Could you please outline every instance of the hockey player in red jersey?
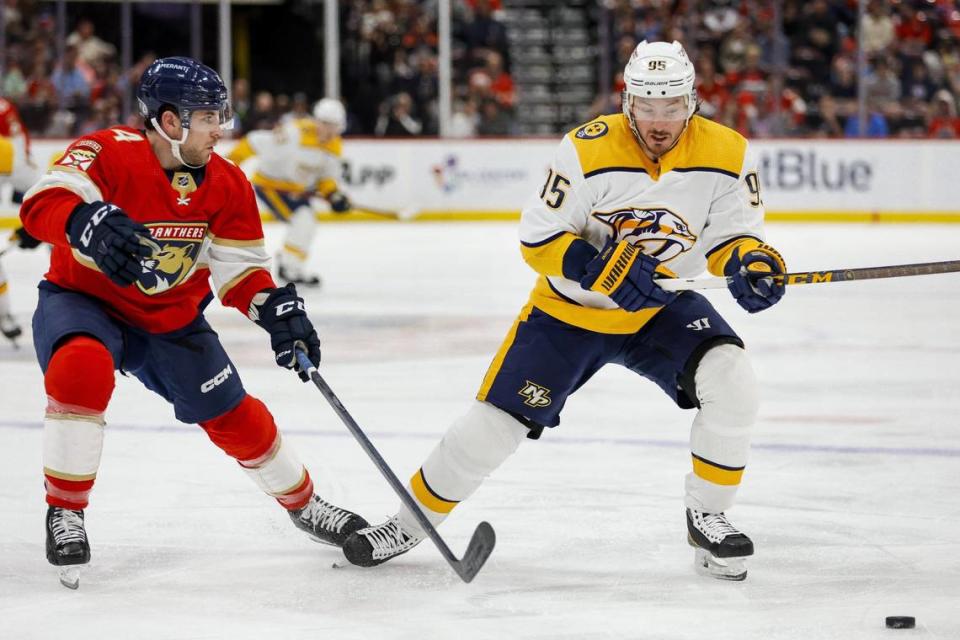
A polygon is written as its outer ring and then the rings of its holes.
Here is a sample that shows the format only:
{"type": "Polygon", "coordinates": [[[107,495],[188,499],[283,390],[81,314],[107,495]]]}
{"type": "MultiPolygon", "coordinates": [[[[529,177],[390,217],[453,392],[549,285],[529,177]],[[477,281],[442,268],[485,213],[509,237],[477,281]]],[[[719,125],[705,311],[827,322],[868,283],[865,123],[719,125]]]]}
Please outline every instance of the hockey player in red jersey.
{"type": "Polygon", "coordinates": [[[253,189],[240,170],[213,152],[230,115],[225,85],[215,71],[187,57],[157,59],[142,75],[137,96],[146,131],[119,126],[77,139],[27,195],[20,215],[28,232],[53,245],[50,268],[41,284],[38,306],[33,320],[34,340],[48,398],[44,429],[43,460],[47,502],[46,547],[48,561],[61,568],[61,582],[75,589],[79,579],[74,566],[89,562],[90,554],[83,516],[99,465],[104,431],[104,413],[114,389],[114,370],[125,370],[171,403],[179,421],[199,424],[215,444],[235,459],[256,484],[286,508],[295,525],[319,541],[340,546],[349,533],[367,525],[361,517],[325,502],[314,493],[311,477],[279,432],[265,404],[245,392],[235,368],[202,313],[213,297],[209,279],[222,303],[237,309],[268,331],[278,365],[297,370],[294,348],[301,348],[315,364],[320,362],[320,342],[293,285],[278,288],[272,280],[253,189]]]}

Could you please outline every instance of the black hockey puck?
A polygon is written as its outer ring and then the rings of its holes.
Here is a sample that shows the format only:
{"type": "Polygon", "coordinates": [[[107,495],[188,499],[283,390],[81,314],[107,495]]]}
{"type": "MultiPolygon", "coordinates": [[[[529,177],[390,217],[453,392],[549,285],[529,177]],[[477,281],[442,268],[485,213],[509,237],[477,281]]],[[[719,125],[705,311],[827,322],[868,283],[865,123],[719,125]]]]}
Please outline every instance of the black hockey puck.
{"type": "Polygon", "coordinates": [[[885,624],[887,628],[896,629],[911,629],[915,627],[915,618],[911,616],[889,616],[885,618],[885,624]]]}

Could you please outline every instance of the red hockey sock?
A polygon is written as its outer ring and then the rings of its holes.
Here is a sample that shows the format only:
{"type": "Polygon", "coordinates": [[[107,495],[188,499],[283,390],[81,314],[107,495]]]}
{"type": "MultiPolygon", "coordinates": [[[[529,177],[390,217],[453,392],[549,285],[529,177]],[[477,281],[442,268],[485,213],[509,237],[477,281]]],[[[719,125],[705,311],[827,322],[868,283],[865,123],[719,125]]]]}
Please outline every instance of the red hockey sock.
{"type": "MultiPolygon", "coordinates": [[[[76,421],[78,428],[88,427],[90,422],[101,422],[114,388],[114,368],[112,356],[102,343],[90,336],[78,335],[69,338],[58,348],[51,358],[44,376],[45,389],[48,397],[47,418],[62,425],[76,421]]],[[[49,505],[73,509],[82,509],[87,506],[95,478],[78,477],[68,470],[45,467],[46,500],[49,505]]]]}
{"type": "Polygon", "coordinates": [[[200,423],[212,442],[232,457],[242,462],[259,458],[267,453],[272,447],[277,436],[277,429],[272,416],[264,404],[253,396],[247,395],[238,405],[226,413],[213,419],[200,423]]]}
{"type": "Polygon", "coordinates": [[[212,420],[202,422],[201,426],[216,445],[238,462],[264,492],[272,496],[288,510],[299,509],[306,505],[313,493],[313,485],[309,475],[287,446],[282,442],[271,414],[262,402],[248,394],[234,409],[212,420]]]}

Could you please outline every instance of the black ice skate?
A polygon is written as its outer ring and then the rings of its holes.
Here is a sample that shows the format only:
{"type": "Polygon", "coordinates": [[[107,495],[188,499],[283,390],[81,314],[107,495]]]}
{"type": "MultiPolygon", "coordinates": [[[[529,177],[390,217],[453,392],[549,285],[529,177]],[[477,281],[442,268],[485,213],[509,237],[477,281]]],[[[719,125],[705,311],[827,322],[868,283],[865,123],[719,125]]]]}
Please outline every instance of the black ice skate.
{"type": "Polygon", "coordinates": [[[747,572],[742,559],[754,553],[753,543],[750,538],[730,524],[724,513],[708,513],[694,509],[686,509],[686,516],[688,535],[688,543],[696,549],[695,566],[698,573],[725,580],[741,581],[746,578],[747,572]]]}
{"type": "Polygon", "coordinates": [[[300,269],[288,268],[281,265],[278,268],[278,279],[285,283],[293,283],[299,287],[318,288],[322,287],[322,280],[318,274],[312,273],[303,273],[300,269]]]}
{"type": "Polygon", "coordinates": [[[383,563],[392,558],[407,552],[421,542],[426,537],[404,528],[399,521],[398,515],[379,525],[362,529],[349,536],[343,546],[343,550],[346,557],[352,564],[364,567],[372,567],[383,563]]]}
{"type": "Polygon", "coordinates": [[[366,520],[356,514],[332,505],[324,501],[318,495],[313,495],[307,505],[301,509],[288,512],[295,526],[308,534],[315,541],[336,546],[342,546],[348,535],[369,525],[366,520]]]}
{"type": "Polygon", "coordinates": [[[22,335],[22,329],[12,314],[7,313],[3,314],[0,314],[0,331],[4,336],[12,341],[16,346],[16,338],[22,335]]]}
{"type": "Polygon", "coordinates": [[[60,568],[59,575],[61,584],[71,589],[78,589],[80,573],[78,565],[90,563],[90,549],[84,525],[84,512],[80,510],[73,510],[52,506],[48,508],[46,520],[46,557],[51,564],[60,568]]]}

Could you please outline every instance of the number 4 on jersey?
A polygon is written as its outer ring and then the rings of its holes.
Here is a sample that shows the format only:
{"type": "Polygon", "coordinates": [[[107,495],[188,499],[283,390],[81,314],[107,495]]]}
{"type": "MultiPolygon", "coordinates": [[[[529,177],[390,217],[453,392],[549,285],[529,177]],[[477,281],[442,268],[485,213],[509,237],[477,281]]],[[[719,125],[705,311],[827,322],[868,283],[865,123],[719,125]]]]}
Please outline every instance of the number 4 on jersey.
{"type": "Polygon", "coordinates": [[[566,190],[571,184],[569,180],[551,169],[548,173],[547,179],[540,193],[540,197],[549,208],[558,209],[561,207],[566,195],[566,190]]]}

